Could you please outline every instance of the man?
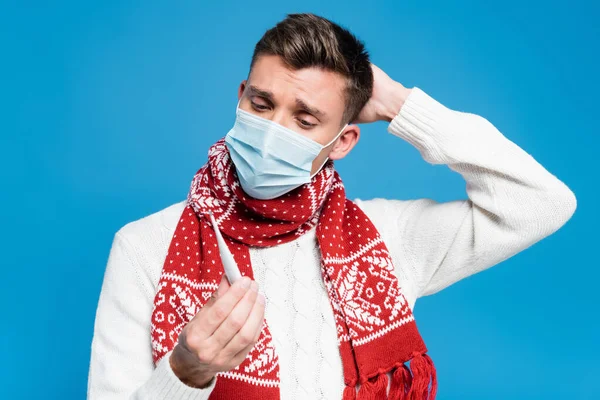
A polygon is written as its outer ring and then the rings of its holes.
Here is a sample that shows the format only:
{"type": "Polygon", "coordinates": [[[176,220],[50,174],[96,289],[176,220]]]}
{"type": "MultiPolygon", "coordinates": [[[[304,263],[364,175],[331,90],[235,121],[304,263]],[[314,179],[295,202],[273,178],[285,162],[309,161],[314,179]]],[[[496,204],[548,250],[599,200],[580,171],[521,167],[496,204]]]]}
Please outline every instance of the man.
{"type": "Polygon", "coordinates": [[[265,33],[255,48],[248,79],[239,84],[236,124],[226,136],[211,147],[207,163],[195,174],[187,199],[118,230],[111,250],[97,312],[92,348],[88,393],[90,399],[209,399],[298,398],[302,399],[405,398],[435,398],[436,370],[416,327],[412,310],[418,297],[429,295],[510,257],[557,230],[571,217],[577,205],[573,192],[481,116],[448,109],[417,87],[408,89],[371,64],[362,43],[342,27],[313,14],[293,14],[265,33]],[[414,145],[429,164],[445,164],[465,178],[468,200],[443,203],[427,200],[348,200],[332,162],[348,155],[360,138],[360,128],[355,124],[387,120],[389,132],[414,145]],[[217,235],[221,233],[243,277],[231,285],[224,271],[217,235]]]}

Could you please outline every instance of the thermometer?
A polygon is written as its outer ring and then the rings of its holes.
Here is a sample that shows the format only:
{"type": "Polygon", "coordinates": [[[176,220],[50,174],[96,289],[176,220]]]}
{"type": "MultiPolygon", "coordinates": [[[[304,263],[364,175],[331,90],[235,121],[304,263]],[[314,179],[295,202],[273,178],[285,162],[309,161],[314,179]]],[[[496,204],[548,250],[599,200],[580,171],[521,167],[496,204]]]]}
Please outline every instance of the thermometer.
{"type": "Polygon", "coordinates": [[[236,281],[242,277],[234,258],[224,240],[220,232],[212,212],[209,212],[210,220],[215,232],[216,237],[220,255],[226,275],[228,280],[231,285],[236,281]]]}

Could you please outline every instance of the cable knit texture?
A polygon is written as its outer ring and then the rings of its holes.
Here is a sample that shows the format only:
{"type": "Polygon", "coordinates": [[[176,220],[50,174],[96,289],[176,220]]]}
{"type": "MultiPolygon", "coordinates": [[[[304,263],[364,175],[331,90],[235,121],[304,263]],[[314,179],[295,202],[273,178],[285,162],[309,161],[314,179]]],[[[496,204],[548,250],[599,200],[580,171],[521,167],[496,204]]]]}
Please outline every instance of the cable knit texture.
{"type": "MultiPolygon", "coordinates": [[[[419,88],[414,87],[398,114],[389,125],[388,131],[414,145],[430,164],[444,164],[464,176],[468,199],[441,203],[428,199],[406,200],[376,199],[355,201],[378,229],[391,254],[399,281],[410,308],[414,310],[416,298],[435,293],[462,279],[488,268],[523,250],[560,228],[572,215],[576,207],[575,197],[568,188],[524,151],[505,137],[486,119],[478,115],[452,110],[439,103],[419,88]]],[[[168,353],[154,369],[150,341],[150,321],[156,287],[175,227],[185,205],[183,201],[122,227],[115,235],[108,261],[98,305],[92,343],[88,385],[88,399],[208,399],[216,381],[209,388],[197,389],[186,386],[175,376],[168,363],[168,353]]],[[[279,357],[280,369],[280,390],[282,399],[341,399],[344,383],[333,315],[321,274],[315,229],[294,241],[269,248],[250,248],[250,255],[255,277],[266,300],[265,312],[279,357]]]]}

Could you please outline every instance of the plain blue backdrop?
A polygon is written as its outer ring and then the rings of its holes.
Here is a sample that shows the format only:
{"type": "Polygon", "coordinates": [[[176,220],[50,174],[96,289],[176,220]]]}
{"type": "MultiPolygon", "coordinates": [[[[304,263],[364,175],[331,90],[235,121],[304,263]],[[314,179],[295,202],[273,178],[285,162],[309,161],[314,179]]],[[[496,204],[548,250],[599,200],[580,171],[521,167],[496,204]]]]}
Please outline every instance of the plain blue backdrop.
{"type": "MultiPolygon", "coordinates": [[[[229,2],[110,1],[94,2],[2,1],[0,9],[0,131],[2,254],[0,399],[81,399],[85,397],[94,318],[104,270],[114,233],[123,225],[184,199],[194,172],[205,162],[208,146],[227,132],[233,122],[238,83],[246,76],[253,46],[264,32],[290,12],[315,12],[346,26],[365,42],[374,62],[406,87],[418,86],[450,108],[481,114],[574,190],[579,206],[573,218],[557,233],[507,261],[417,302],[415,316],[439,373],[439,399],[597,399],[600,350],[597,243],[598,125],[600,11],[597,1],[378,1],[229,2]]],[[[336,163],[351,198],[381,197],[403,199],[427,197],[442,201],[465,198],[465,181],[445,166],[429,166],[411,146],[387,133],[384,122],[365,126],[360,144],[346,160],[336,163]]]]}

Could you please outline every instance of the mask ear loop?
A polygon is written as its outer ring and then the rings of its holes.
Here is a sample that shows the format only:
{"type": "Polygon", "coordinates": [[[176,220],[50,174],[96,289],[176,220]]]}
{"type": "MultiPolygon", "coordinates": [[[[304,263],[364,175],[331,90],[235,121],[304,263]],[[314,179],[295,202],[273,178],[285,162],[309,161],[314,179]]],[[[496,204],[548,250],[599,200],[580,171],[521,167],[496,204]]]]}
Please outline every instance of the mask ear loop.
{"type": "MultiPolygon", "coordinates": [[[[332,140],[327,144],[322,146],[321,150],[327,147],[333,143],[338,139],[349,124],[347,123],[333,140],[332,140]]],[[[318,174],[323,167],[327,162],[329,160],[329,156],[327,156],[323,163],[321,165],[316,171],[315,173],[310,176],[310,180],[311,179],[318,174]]]]}

